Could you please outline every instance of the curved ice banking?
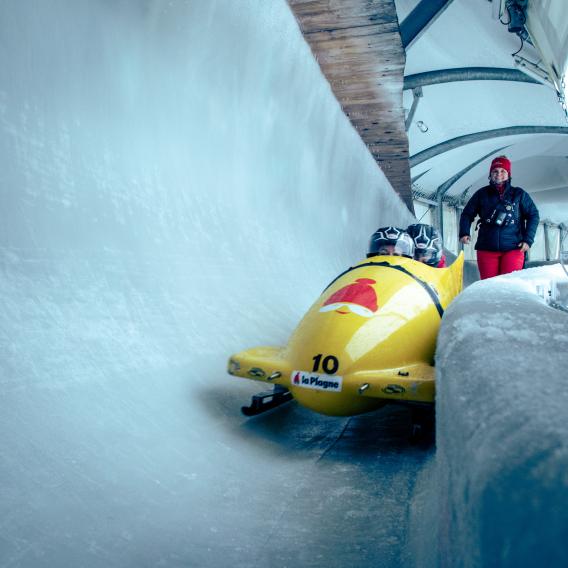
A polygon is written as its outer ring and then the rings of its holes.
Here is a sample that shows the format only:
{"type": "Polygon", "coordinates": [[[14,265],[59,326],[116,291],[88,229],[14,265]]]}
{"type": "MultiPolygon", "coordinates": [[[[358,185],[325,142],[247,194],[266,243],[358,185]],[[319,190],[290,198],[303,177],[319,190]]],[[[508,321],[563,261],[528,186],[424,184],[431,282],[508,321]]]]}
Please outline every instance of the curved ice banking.
{"type": "MultiPolygon", "coordinates": [[[[0,428],[2,432],[0,483],[3,523],[0,539],[0,564],[20,566],[226,565],[248,565],[264,550],[291,493],[281,487],[311,484],[314,450],[323,450],[344,423],[301,417],[279,436],[310,445],[299,462],[263,438],[254,445],[241,434],[238,408],[251,392],[224,375],[227,354],[262,341],[280,344],[325,282],[364,254],[368,236],[381,224],[408,223],[411,218],[336,103],[285,1],[152,1],[54,0],[50,2],[7,0],[0,4],[0,273],[0,428]],[[243,530],[243,511],[251,516],[243,530]]],[[[369,517],[352,504],[354,534],[369,517]]],[[[318,525],[312,525],[310,538],[318,538],[318,525]]],[[[342,552],[356,554],[349,544],[342,552]]]]}

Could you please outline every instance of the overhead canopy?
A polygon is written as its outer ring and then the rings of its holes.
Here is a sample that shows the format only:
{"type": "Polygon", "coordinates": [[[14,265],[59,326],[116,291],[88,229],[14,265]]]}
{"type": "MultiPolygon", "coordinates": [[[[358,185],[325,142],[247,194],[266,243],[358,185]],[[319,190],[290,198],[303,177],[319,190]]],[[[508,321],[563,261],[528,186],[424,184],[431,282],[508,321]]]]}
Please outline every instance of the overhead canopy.
{"type": "MultiPolygon", "coordinates": [[[[541,206],[542,217],[558,222],[568,222],[568,125],[565,110],[559,103],[568,56],[568,14],[565,0],[529,1],[526,23],[533,44],[509,32],[504,0],[341,0],[288,0],[300,26],[339,102],[399,195],[412,209],[412,193],[434,198],[442,192],[449,199],[465,199],[475,189],[486,183],[490,160],[503,152],[513,161],[513,183],[526,189],[541,206]],[[528,73],[535,67],[551,79],[550,83],[528,73]],[[519,56],[527,64],[519,66],[519,56]]],[[[516,0],[519,5],[526,6],[526,0],[516,0]]]]}
{"type": "MultiPolygon", "coordinates": [[[[500,21],[501,0],[490,2],[454,0],[406,52],[405,87],[403,104],[408,114],[416,97],[415,89],[420,86],[422,96],[419,100],[408,131],[413,190],[433,199],[441,190],[448,199],[466,199],[473,191],[486,183],[491,158],[504,153],[512,160],[512,181],[530,192],[541,209],[541,217],[559,222],[568,220],[568,125],[555,88],[526,75],[523,81],[512,55],[516,52],[528,61],[540,64],[559,83],[566,67],[568,18],[565,0],[530,2],[527,23],[534,47],[526,40],[521,50],[521,38],[507,30],[508,15],[503,13],[500,21]]],[[[395,0],[401,27],[423,2],[416,0],[395,0]]]]}

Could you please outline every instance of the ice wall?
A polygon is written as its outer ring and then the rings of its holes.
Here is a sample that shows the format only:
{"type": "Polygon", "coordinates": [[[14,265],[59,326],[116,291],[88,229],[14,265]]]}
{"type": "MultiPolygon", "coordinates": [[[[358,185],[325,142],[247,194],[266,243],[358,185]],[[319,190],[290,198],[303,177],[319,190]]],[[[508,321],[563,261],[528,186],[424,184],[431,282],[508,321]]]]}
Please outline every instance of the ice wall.
{"type": "MultiPolygon", "coordinates": [[[[335,274],[364,255],[369,235],[381,224],[407,224],[411,219],[337,104],[284,0],[169,1],[133,0],[6,0],[0,4],[0,323],[0,455],[0,500],[2,504],[0,566],[97,566],[218,565],[237,553],[247,567],[276,529],[275,520],[286,507],[292,479],[302,479],[307,467],[292,462],[265,440],[258,443],[271,457],[233,433],[239,426],[238,407],[255,388],[224,375],[229,353],[252,345],[282,343],[308,305],[335,274]]],[[[299,418],[282,433],[292,447],[309,432],[310,456],[343,428],[343,421],[299,418]]]]}
{"type": "Polygon", "coordinates": [[[284,1],[219,2],[57,1],[46,2],[2,2],[1,96],[2,221],[0,225],[4,278],[3,306],[10,309],[10,334],[15,346],[6,359],[17,366],[10,375],[18,385],[62,381],[73,365],[72,381],[91,378],[92,368],[85,365],[84,334],[97,345],[96,369],[100,369],[100,347],[122,371],[193,361],[198,353],[224,354],[249,340],[281,341],[288,332],[280,314],[292,309],[290,323],[335,272],[364,255],[369,234],[381,223],[407,222],[408,216],[336,103],[284,1]],[[169,294],[167,312],[137,313],[156,309],[156,300],[146,302],[149,293],[169,294]],[[136,317],[135,329],[121,329],[119,313],[136,317]],[[54,343],[65,356],[65,365],[54,367],[54,343]],[[259,310],[267,321],[261,334],[253,316],[259,310]],[[212,328],[219,331],[215,347],[206,336],[212,328]],[[114,349],[123,334],[128,342],[114,349]],[[33,327],[35,338],[23,335],[33,327]],[[21,357],[31,349],[35,357],[21,357]]]}
{"type": "Polygon", "coordinates": [[[565,545],[568,535],[568,427],[566,417],[568,402],[567,374],[568,364],[568,314],[550,307],[535,293],[542,282],[566,278],[559,265],[532,269],[473,284],[456,299],[445,314],[439,338],[436,360],[437,374],[437,439],[436,488],[422,497],[423,505],[415,513],[425,512],[423,527],[431,537],[432,525],[438,530],[437,547],[421,557],[420,566],[483,567],[567,566],[568,551],[565,545]]]}

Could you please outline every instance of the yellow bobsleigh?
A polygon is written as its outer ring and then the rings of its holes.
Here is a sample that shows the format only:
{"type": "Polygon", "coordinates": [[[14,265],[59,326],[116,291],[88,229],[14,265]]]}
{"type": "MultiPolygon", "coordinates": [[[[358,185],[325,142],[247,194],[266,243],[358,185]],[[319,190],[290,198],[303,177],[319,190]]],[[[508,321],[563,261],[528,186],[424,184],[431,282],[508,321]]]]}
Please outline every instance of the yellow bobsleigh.
{"type": "Polygon", "coordinates": [[[252,415],[293,398],[306,407],[326,415],[347,416],[374,410],[389,402],[433,403],[435,395],[434,357],[438,330],[445,309],[462,289],[463,252],[449,268],[434,268],[409,258],[397,256],[373,256],[348,269],[331,282],[306,314],[284,347],[256,347],[230,356],[227,370],[231,375],[276,384],[274,391],[260,394],[250,407],[242,408],[247,415],[252,415]]]}

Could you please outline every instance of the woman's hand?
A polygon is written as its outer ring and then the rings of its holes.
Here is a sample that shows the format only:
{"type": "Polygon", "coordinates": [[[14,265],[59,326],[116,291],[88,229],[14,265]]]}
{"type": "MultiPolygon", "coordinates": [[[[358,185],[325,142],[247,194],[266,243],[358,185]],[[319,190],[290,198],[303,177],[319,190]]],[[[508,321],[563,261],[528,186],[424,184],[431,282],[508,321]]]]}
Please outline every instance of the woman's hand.
{"type": "Polygon", "coordinates": [[[523,253],[528,251],[530,248],[530,246],[525,242],[521,242],[518,246],[521,250],[523,253]]]}
{"type": "Polygon", "coordinates": [[[460,242],[464,244],[469,244],[471,239],[470,240],[470,236],[466,235],[460,238],[460,242]]]}

